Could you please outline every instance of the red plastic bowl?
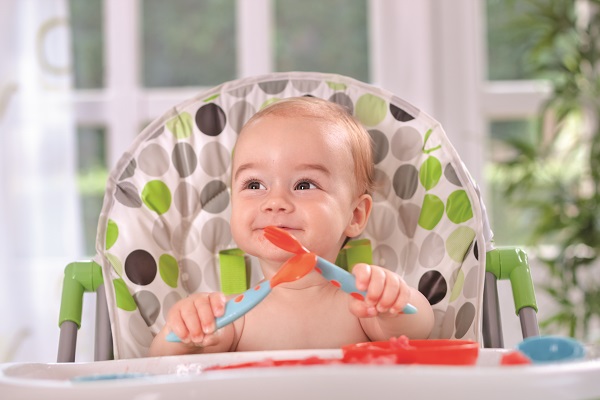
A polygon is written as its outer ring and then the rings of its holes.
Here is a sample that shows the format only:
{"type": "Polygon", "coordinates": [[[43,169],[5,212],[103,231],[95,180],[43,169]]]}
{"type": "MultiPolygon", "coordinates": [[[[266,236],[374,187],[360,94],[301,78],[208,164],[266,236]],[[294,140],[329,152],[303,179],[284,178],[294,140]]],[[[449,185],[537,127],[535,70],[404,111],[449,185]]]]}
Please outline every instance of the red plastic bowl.
{"type": "Polygon", "coordinates": [[[342,347],[344,363],[378,363],[377,360],[387,360],[387,363],[404,364],[456,365],[472,365],[477,362],[479,347],[477,342],[465,340],[432,339],[428,340],[407,340],[403,342],[395,340],[376,342],[368,342],[350,345],[342,347]]]}

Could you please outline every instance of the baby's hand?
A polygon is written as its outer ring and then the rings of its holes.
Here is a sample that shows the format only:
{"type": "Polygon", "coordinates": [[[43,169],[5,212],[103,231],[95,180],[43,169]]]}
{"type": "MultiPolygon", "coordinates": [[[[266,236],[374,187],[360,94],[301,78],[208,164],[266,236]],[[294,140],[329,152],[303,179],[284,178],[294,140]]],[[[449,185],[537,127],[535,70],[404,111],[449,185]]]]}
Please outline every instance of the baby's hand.
{"type": "Polygon", "coordinates": [[[352,273],[356,278],[357,289],[368,292],[364,301],[351,298],[350,303],[350,311],[356,316],[360,318],[371,317],[384,313],[391,315],[395,315],[401,312],[409,301],[410,293],[410,289],[403,279],[395,273],[384,268],[378,266],[361,263],[354,266],[352,273]]]}
{"type": "Polygon", "coordinates": [[[198,293],[192,294],[186,298],[179,301],[169,310],[166,323],[167,328],[178,336],[183,343],[205,347],[217,344],[219,340],[218,335],[215,334],[216,327],[215,318],[223,315],[224,312],[226,299],[223,293],[217,292],[211,293],[198,293]]]}

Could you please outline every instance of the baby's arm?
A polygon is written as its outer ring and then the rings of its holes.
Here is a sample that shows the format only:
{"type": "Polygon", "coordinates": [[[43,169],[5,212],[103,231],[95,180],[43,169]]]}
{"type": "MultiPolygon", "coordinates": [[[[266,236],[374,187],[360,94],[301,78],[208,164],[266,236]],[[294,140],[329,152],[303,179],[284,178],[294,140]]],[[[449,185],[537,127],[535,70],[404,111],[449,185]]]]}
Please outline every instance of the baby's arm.
{"type": "Polygon", "coordinates": [[[356,264],[352,271],[356,278],[357,289],[368,292],[364,302],[350,297],[350,311],[359,318],[366,335],[373,341],[387,340],[391,337],[405,335],[412,339],[424,339],[428,337],[433,327],[434,318],[432,308],[428,301],[418,290],[407,285],[399,275],[384,268],[365,264],[356,264]],[[402,310],[408,302],[417,308],[417,314],[403,314],[402,310]]]}
{"type": "Polygon", "coordinates": [[[199,293],[193,294],[175,304],[169,311],[165,325],[152,342],[149,352],[149,356],[175,355],[195,353],[210,353],[231,351],[235,336],[234,325],[230,324],[216,331],[215,318],[223,315],[226,301],[225,296],[221,293],[216,292],[212,293],[199,293]],[[171,331],[181,339],[181,343],[167,342],[166,337],[171,331]]]}

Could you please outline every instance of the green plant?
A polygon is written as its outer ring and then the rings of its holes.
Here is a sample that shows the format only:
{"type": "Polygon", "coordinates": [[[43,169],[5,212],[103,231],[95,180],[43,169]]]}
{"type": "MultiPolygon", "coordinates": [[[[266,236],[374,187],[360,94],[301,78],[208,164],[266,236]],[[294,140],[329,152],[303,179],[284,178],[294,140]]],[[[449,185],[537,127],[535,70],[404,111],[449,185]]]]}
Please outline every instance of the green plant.
{"type": "Polygon", "coordinates": [[[525,52],[531,76],[549,80],[553,91],[539,114],[538,130],[528,136],[509,135],[502,140],[511,149],[511,156],[498,163],[496,179],[501,183],[506,201],[523,211],[531,218],[532,224],[529,239],[536,255],[546,267],[548,273],[540,287],[556,302],[556,311],[541,322],[541,330],[564,333],[588,341],[598,339],[598,332],[591,328],[600,321],[600,0],[521,0],[515,10],[525,7],[528,12],[517,15],[511,28],[516,35],[515,40],[527,47],[525,52]]]}

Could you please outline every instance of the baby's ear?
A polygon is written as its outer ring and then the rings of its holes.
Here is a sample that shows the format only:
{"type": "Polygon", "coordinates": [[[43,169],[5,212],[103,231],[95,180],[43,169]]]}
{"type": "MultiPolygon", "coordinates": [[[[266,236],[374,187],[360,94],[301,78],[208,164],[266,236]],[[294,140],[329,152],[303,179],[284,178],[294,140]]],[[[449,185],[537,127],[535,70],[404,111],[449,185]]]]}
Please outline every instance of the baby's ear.
{"type": "Polygon", "coordinates": [[[345,235],[348,237],[355,237],[362,233],[368,221],[372,208],[373,201],[371,196],[367,194],[362,194],[358,199],[354,208],[352,218],[345,231],[345,235]]]}

